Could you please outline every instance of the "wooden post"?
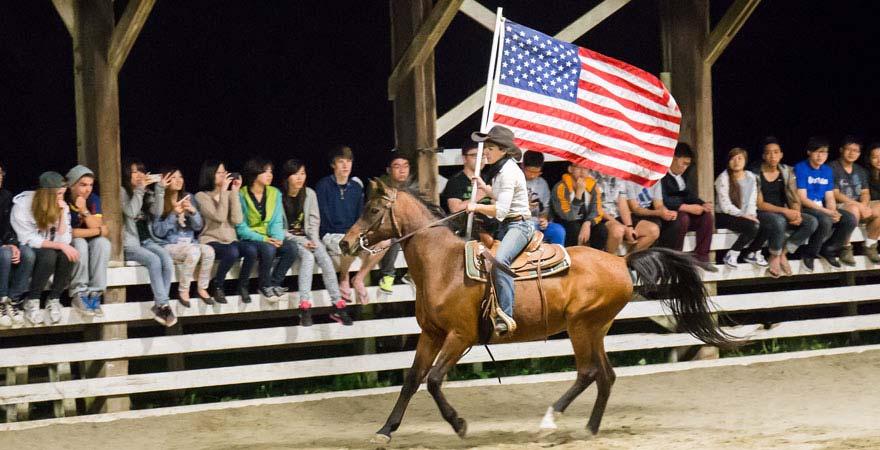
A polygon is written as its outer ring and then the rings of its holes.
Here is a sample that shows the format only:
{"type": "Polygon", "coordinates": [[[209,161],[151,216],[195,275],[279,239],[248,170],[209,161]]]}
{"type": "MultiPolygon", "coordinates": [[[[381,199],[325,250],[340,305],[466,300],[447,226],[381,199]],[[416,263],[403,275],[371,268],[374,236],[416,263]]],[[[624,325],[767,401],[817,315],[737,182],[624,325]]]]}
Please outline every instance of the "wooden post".
{"type": "MultiPolygon", "coordinates": [[[[437,189],[438,167],[436,154],[429,150],[419,151],[419,149],[432,149],[437,146],[436,131],[436,113],[434,75],[434,57],[433,50],[424,58],[423,63],[414,65],[409,74],[398,79],[398,87],[394,101],[394,119],[396,147],[416,163],[420,191],[435,203],[439,204],[439,193],[437,189]]],[[[390,0],[392,39],[392,67],[396,67],[399,61],[403,58],[414,39],[421,25],[428,17],[432,10],[432,0],[390,0]]]]}
{"type": "MultiPolygon", "coordinates": [[[[120,191],[121,171],[118,73],[152,8],[156,0],[129,0],[117,25],[112,0],[73,1],[69,0],[52,0],[70,34],[73,42],[78,161],[95,171],[99,181],[104,219],[109,226],[112,245],[111,266],[118,266],[123,262],[122,239],[122,221],[120,191]]],[[[105,361],[98,372],[99,376],[119,376],[128,374],[128,361],[105,361]]],[[[101,340],[127,339],[127,326],[123,324],[101,325],[100,334],[101,340]]],[[[99,403],[103,412],[129,410],[130,402],[127,396],[109,398],[99,403]]],[[[125,288],[111,288],[106,291],[105,303],[125,303],[125,288]]]]}
{"type": "Polygon", "coordinates": [[[709,0],[661,0],[660,5],[662,42],[663,48],[663,71],[671,74],[672,93],[682,111],[680,141],[690,143],[697,154],[696,169],[696,181],[700,197],[710,201],[714,196],[714,160],[711,65],[705,62],[705,51],[709,36],[709,0]]]}

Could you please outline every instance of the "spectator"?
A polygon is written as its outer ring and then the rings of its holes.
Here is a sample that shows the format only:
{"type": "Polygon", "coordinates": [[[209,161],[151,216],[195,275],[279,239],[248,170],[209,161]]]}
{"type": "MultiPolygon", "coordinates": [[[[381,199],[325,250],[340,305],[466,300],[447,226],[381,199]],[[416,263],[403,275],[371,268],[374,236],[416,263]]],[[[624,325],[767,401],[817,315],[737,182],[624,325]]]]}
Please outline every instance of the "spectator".
{"type": "Polygon", "coordinates": [[[341,297],[334,265],[319,235],[320,217],[316,192],[305,186],[307,174],[304,164],[300,160],[290,159],[283,166],[283,183],[284,194],[283,202],[286,220],[287,238],[297,243],[300,257],[298,275],[299,312],[301,326],[310,326],[314,323],[311,315],[312,301],[312,278],[315,262],[321,268],[323,281],[332,304],[342,311],[337,313],[344,325],[352,325],[352,321],[346,310],[345,302],[341,297]]]}
{"type": "Polygon", "coordinates": [[[632,250],[636,251],[648,248],[659,238],[659,227],[653,222],[646,220],[635,222],[627,201],[626,184],[623,180],[613,176],[596,174],[599,181],[599,188],[602,195],[601,202],[603,217],[605,217],[609,236],[608,243],[606,247],[610,253],[617,254],[617,250],[623,241],[633,245],[632,250]],[[618,229],[623,228],[623,232],[612,232],[612,227],[618,229]]]}
{"type": "MultiPolygon", "coordinates": [[[[362,284],[364,278],[371,268],[379,261],[380,267],[380,274],[379,289],[387,295],[392,293],[395,279],[395,263],[402,247],[398,243],[389,247],[385,252],[367,257],[366,262],[355,276],[356,284],[362,284]]],[[[389,158],[386,168],[386,173],[379,178],[388,186],[396,189],[403,190],[419,195],[418,181],[411,176],[409,160],[402,154],[394,151],[389,158]]],[[[390,242],[386,241],[377,245],[384,246],[390,242]]],[[[370,197],[373,193],[369,192],[366,197],[370,197]]]]}
{"type": "Polygon", "coordinates": [[[768,273],[774,278],[782,274],[791,275],[792,271],[785,253],[793,253],[814,234],[818,226],[818,222],[813,216],[802,214],[800,201],[797,194],[797,186],[793,170],[790,166],[781,163],[783,155],[781,148],[775,137],[766,137],[763,142],[763,161],[751,166],[751,171],[757,175],[759,187],[757,194],[757,214],[761,227],[758,235],[746,251],[759,251],[765,242],[769,242],[770,259],[768,273]],[[793,231],[786,241],[787,230],[793,231]]]}
{"type": "MultiPolygon", "coordinates": [[[[719,228],[725,228],[740,234],[725,256],[724,263],[733,268],[737,267],[740,254],[758,235],[760,224],[757,215],[757,178],[755,174],[745,170],[747,159],[747,152],[744,148],[735,147],[728,152],[727,169],[718,176],[715,181],[717,221],[719,228]]],[[[756,251],[745,255],[744,261],[765,267],[768,263],[760,252],[756,251]]]]}
{"type": "Polygon", "coordinates": [[[678,213],[666,207],[663,198],[662,183],[658,182],[650,187],[645,187],[633,182],[626,182],[626,193],[628,205],[632,213],[632,220],[637,224],[643,221],[652,223],[654,227],[644,227],[653,233],[656,226],[657,237],[653,245],[679,250],[683,249],[678,246],[679,226],[677,219],[678,213]]]}
{"type": "MultiPolygon", "coordinates": [[[[329,160],[332,173],[318,181],[316,188],[320,217],[319,233],[329,255],[339,255],[339,281],[340,293],[343,299],[351,299],[351,285],[349,281],[349,269],[355,258],[344,254],[339,250],[339,242],[345,234],[358,220],[362,212],[364,200],[364,186],[360,179],[351,176],[353,161],[353,152],[348,146],[336,146],[329,152],[329,160]]],[[[336,311],[331,314],[331,318],[341,323],[345,323],[348,314],[342,303],[338,303],[336,311]]],[[[360,299],[368,299],[366,289],[362,282],[363,278],[354,278],[354,283],[360,299]]],[[[361,270],[370,270],[363,254],[361,270]]]]}
{"type": "MultiPolygon", "coordinates": [[[[664,203],[668,209],[678,212],[676,219],[678,232],[674,246],[678,250],[683,249],[685,237],[688,231],[694,231],[696,239],[694,255],[697,260],[706,263],[710,262],[709,257],[714,229],[713,203],[700,199],[689,180],[689,170],[695,158],[695,154],[689,145],[685,143],[678,143],[675,149],[674,156],[669,171],[661,180],[664,203]]],[[[714,265],[703,265],[708,271],[717,271],[714,265]]]]}
{"type": "MultiPolygon", "coordinates": [[[[464,210],[471,198],[475,195],[475,201],[481,204],[487,205],[491,203],[491,199],[485,195],[483,191],[479,190],[472,192],[473,182],[477,165],[478,144],[471,139],[467,139],[462,146],[463,170],[450,177],[441,196],[441,203],[445,204],[449,213],[454,213],[464,210]]],[[[495,228],[493,219],[480,215],[474,215],[474,235],[479,235],[484,242],[488,242],[492,240],[491,234],[495,228]]],[[[457,229],[458,234],[465,235],[466,216],[452,225],[457,229]]],[[[481,170],[485,163],[485,156],[479,163],[481,170]]],[[[470,239],[471,235],[466,237],[470,239]]]]}
{"type": "MultiPolygon", "coordinates": [[[[271,185],[273,178],[273,167],[271,162],[261,157],[256,157],[247,161],[244,167],[244,189],[239,193],[243,217],[243,221],[235,227],[246,258],[257,254],[259,258],[259,293],[270,302],[276,302],[286,295],[287,289],[282,285],[287,272],[296,260],[298,252],[296,243],[285,239],[284,216],[281,191],[271,185]],[[273,269],[273,262],[277,256],[278,260],[273,269]]],[[[249,277],[250,273],[242,273],[240,277],[249,277]]]]}
{"type": "Polygon", "coordinates": [[[177,323],[177,318],[169,306],[169,294],[174,268],[174,263],[169,253],[153,239],[150,229],[150,217],[161,216],[164,206],[165,189],[170,181],[170,176],[166,176],[147,174],[144,164],[139,161],[130,159],[122,163],[121,192],[121,204],[124,222],[123,239],[124,259],[139,263],[148,270],[154,302],[153,311],[155,321],[169,328],[177,323]],[[145,188],[150,185],[155,185],[151,191],[145,188]]]}
{"type": "Polygon", "coordinates": [[[154,217],[151,224],[153,234],[158,242],[172,257],[178,270],[178,290],[180,302],[184,307],[190,308],[190,287],[194,277],[196,266],[200,266],[197,281],[197,294],[207,304],[213,303],[208,291],[215,255],[212,247],[198,242],[195,235],[203,229],[204,223],[201,215],[196,207],[191,194],[184,191],[185,184],[181,171],[176,168],[170,168],[162,171],[164,176],[170,176],[165,192],[162,214],[154,217]]]}
{"type": "MultiPolygon", "coordinates": [[[[521,158],[523,152],[514,144],[514,134],[510,129],[495,125],[486,133],[474,132],[471,137],[475,141],[485,141],[484,150],[489,166],[483,175],[492,182],[490,187],[480,178],[475,178],[478,188],[494,200],[494,204],[487,205],[467,203],[467,212],[474,212],[492,217],[501,222],[497,236],[501,241],[495,256],[500,265],[508,266],[522,251],[532,238],[535,232],[530,220],[529,202],[525,176],[515,161],[521,158]]],[[[499,307],[496,311],[495,324],[495,332],[500,335],[514,332],[516,328],[514,317],[514,285],[512,276],[497,266],[492,269],[499,307]]]]}
{"type": "Polygon", "coordinates": [[[27,191],[15,196],[11,216],[11,224],[15,231],[19,242],[33,250],[35,259],[30,288],[24,304],[24,318],[34,326],[42,322],[44,317],[40,307],[41,295],[50,277],[53,278],[46,305],[48,323],[54,324],[60,322],[62,310],[60,296],[69,284],[73,265],[79,258],[79,252],[70,245],[71,239],[70,217],[67,203],[63,200],[66,189],[66,181],[62,175],[56,172],[45,172],[39,176],[39,188],[35,191],[27,191]]]}
{"type": "MultiPolygon", "coordinates": [[[[852,136],[848,136],[842,141],[839,158],[829,164],[835,178],[834,195],[838,208],[852,214],[857,224],[861,222],[867,225],[868,232],[865,241],[866,255],[870,256],[873,262],[880,262],[880,258],[876,252],[877,239],[880,234],[880,211],[870,205],[869,175],[866,169],[857,163],[861,154],[861,143],[852,136]]],[[[844,238],[846,243],[842,249],[839,258],[841,262],[850,266],[856,266],[852,246],[849,242],[851,233],[844,238]]]]}
{"type": "Polygon", "coordinates": [[[532,223],[536,230],[542,231],[544,235],[544,241],[561,245],[565,245],[565,228],[560,224],[550,221],[550,204],[551,195],[549,186],[546,180],[541,176],[544,162],[544,154],[534,151],[526,151],[523,156],[522,166],[529,192],[530,207],[532,215],[532,223]]]}
{"type": "Polygon", "coordinates": [[[195,195],[196,205],[203,218],[204,226],[199,236],[199,243],[211,246],[219,263],[213,281],[212,296],[205,300],[209,305],[212,298],[215,303],[227,304],[224,288],[226,276],[233,265],[241,258],[242,262],[236,292],[240,295],[242,303],[250,303],[250,293],[248,287],[249,277],[257,260],[257,253],[247,253],[243,244],[237,238],[235,227],[243,221],[243,216],[239,192],[243,181],[239,174],[231,174],[227,171],[224,163],[217,160],[208,160],[203,163],[200,171],[199,184],[200,192],[195,195]]]}
{"type": "MultiPolygon", "coordinates": [[[[880,216],[880,142],[869,145],[867,153],[866,166],[868,167],[869,177],[870,205],[875,216],[880,216]]],[[[880,255],[878,255],[878,244],[876,237],[871,240],[871,245],[866,238],[865,253],[872,262],[876,263],[880,263],[880,255]]],[[[880,224],[873,222],[867,226],[868,237],[873,236],[880,236],[880,224]]]]}
{"type": "Polygon", "coordinates": [[[35,255],[29,247],[20,244],[10,222],[10,218],[13,205],[13,197],[11,192],[2,188],[7,173],[5,167],[0,166],[0,327],[9,327],[18,328],[24,325],[24,305],[22,300],[28,289],[28,285],[33,268],[35,255]]]}
{"type": "Polygon", "coordinates": [[[103,223],[102,211],[100,198],[94,191],[95,175],[88,167],[77,165],[68,171],[66,178],[69,184],[67,199],[70,216],[72,239],[72,246],[79,252],[79,259],[75,262],[69,292],[72,306],[80,313],[87,316],[103,316],[101,305],[107,282],[107,269],[111,252],[111,243],[108,238],[109,234],[108,226],[103,223]]]}
{"type": "Polygon", "coordinates": [[[818,255],[824,258],[835,268],[841,267],[838,257],[844,244],[856,225],[855,216],[843,209],[838,209],[834,193],[834,179],[833,170],[825,164],[828,156],[828,141],[822,138],[810,137],[806,147],[807,159],[794,166],[799,198],[802,205],[802,214],[808,214],[816,218],[818,222],[817,231],[806,247],[803,262],[806,269],[812,272],[814,260],[818,255]]]}
{"type": "Polygon", "coordinates": [[[608,233],[603,223],[604,219],[601,214],[601,196],[595,179],[589,175],[589,169],[571,162],[568,166],[568,173],[563,174],[562,178],[553,188],[554,194],[551,201],[553,209],[565,229],[566,241],[566,246],[581,245],[587,245],[597,248],[603,248],[608,240],[608,233]]]}

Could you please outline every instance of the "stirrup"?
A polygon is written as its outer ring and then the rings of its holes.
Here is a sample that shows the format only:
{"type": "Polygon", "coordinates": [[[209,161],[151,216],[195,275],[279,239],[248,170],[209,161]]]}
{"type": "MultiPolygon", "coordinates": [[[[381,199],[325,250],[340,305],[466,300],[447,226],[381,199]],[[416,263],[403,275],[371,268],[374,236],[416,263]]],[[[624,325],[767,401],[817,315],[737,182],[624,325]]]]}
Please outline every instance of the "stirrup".
{"type": "MultiPolygon", "coordinates": [[[[508,329],[505,334],[512,334],[517,329],[517,325],[513,318],[509,316],[500,308],[496,308],[496,312],[497,318],[499,318],[506,324],[508,329]]],[[[494,329],[494,322],[493,327],[494,329]]]]}

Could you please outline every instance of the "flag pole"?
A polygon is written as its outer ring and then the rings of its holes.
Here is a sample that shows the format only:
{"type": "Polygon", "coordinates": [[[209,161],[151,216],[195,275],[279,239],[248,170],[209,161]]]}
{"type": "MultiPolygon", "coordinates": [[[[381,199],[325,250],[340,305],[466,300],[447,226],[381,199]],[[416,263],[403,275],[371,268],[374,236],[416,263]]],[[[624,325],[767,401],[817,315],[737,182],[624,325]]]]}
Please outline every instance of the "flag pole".
{"type": "MultiPolygon", "coordinates": [[[[498,66],[501,59],[499,56],[500,48],[503,47],[502,8],[498,7],[496,13],[496,19],[492,45],[483,106],[480,129],[484,133],[488,131],[491,118],[489,114],[490,110],[490,105],[493,97],[495,84],[497,77],[498,66]]],[[[475,178],[480,176],[481,166],[483,158],[483,152],[484,142],[479,142],[477,148],[475,174],[475,178]]],[[[474,216],[474,212],[468,214],[466,233],[466,239],[471,239],[474,216]]],[[[471,197],[468,202],[475,205],[476,201],[475,195],[477,188],[477,184],[475,179],[472,183],[471,197]]]]}

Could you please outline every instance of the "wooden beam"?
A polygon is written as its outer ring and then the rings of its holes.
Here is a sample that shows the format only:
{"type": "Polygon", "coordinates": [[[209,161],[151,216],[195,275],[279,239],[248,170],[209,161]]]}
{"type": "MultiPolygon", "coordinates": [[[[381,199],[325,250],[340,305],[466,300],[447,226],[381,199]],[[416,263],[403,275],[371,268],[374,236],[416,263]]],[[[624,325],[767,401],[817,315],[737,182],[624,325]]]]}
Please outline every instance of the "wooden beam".
{"type": "Polygon", "coordinates": [[[151,11],[155,3],[155,0],[129,0],[125,10],[118,23],[115,27],[111,38],[108,56],[111,66],[117,73],[120,70],[151,11]]]}
{"type": "Polygon", "coordinates": [[[696,152],[695,170],[691,171],[696,175],[696,183],[700,197],[706,200],[714,199],[714,162],[712,89],[711,66],[705,63],[704,58],[709,32],[709,0],[660,0],[660,6],[664,72],[669,72],[672,80],[671,91],[682,112],[679,141],[689,143],[696,152]]]}
{"type": "Polygon", "coordinates": [[[711,66],[721,55],[737,33],[748,19],[760,2],[760,0],[736,0],[734,4],[729,7],[725,14],[716,26],[710,33],[704,59],[707,64],[711,66]]]}
{"type": "Polygon", "coordinates": [[[604,0],[564,29],[557,33],[554,37],[567,42],[573,42],[595,27],[630,2],[630,0],[604,0]]]}
{"type": "Polygon", "coordinates": [[[422,22],[417,32],[403,56],[398,61],[388,81],[388,100],[394,100],[396,96],[402,80],[406,78],[412,72],[413,68],[425,62],[449,25],[464,0],[439,0],[430,13],[426,20],[422,22]]]}
{"type": "Polygon", "coordinates": [[[496,19],[496,14],[475,0],[464,0],[460,7],[460,11],[477,22],[490,31],[494,32],[495,21],[496,19]]]}
{"type": "Polygon", "coordinates": [[[53,5],[61,18],[72,38],[76,37],[73,0],[52,0],[53,5]]]}
{"type": "MultiPolygon", "coordinates": [[[[615,12],[627,4],[631,0],[605,0],[553,36],[558,39],[571,42],[581,37],[615,12]]],[[[437,137],[441,137],[460,124],[483,106],[485,87],[482,87],[443,115],[437,120],[437,137]]],[[[483,6],[471,4],[467,7],[474,11],[483,6]]],[[[493,21],[490,30],[494,30],[494,13],[492,13],[493,21]]],[[[476,14],[486,15],[484,11],[476,14]]],[[[483,19],[477,20],[482,23],[483,19]]]]}

